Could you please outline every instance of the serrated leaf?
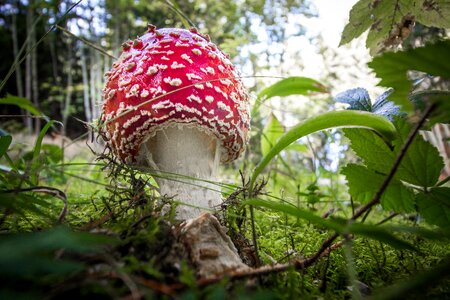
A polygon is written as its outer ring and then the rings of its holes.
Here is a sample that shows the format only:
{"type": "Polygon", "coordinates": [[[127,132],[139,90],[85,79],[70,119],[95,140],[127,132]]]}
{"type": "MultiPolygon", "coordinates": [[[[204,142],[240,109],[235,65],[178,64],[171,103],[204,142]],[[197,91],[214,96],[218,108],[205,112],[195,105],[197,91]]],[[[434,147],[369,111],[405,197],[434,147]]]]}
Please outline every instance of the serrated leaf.
{"type": "Polygon", "coordinates": [[[450,123],[450,91],[422,91],[414,93],[410,97],[411,101],[414,103],[415,107],[422,111],[426,109],[428,105],[433,104],[437,106],[431,113],[429,117],[427,125],[432,126],[437,123],[450,123]]]}
{"type": "Polygon", "coordinates": [[[434,1],[427,0],[419,1],[422,6],[417,10],[416,15],[417,20],[422,24],[429,27],[433,27],[450,28],[450,2],[447,0],[432,0],[434,1]]]}
{"type": "Polygon", "coordinates": [[[349,104],[348,110],[358,110],[372,112],[372,107],[370,97],[366,89],[362,88],[357,88],[348,90],[342,92],[335,96],[334,100],[338,102],[349,104]]]}
{"type": "MultiPolygon", "coordinates": [[[[385,178],[385,175],[381,175],[363,166],[354,164],[349,164],[342,169],[341,173],[345,175],[348,182],[349,192],[354,199],[359,202],[364,204],[372,200],[374,196],[381,186],[385,178]]],[[[394,179],[391,182],[381,197],[381,204],[385,210],[392,210],[398,212],[413,212],[415,209],[414,205],[415,201],[413,192],[399,181],[394,179]]]]}
{"type": "Polygon", "coordinates": [[[348,110],[358,110],[371,112],[385,117],[392,121],[395,116],[401,115],[399,106],[395,104],[387,98],[394,90],[390,89],[378,97],[375,102],[373,106],[372,106],[369,94],[364,88],[354,88],[356,89],[351,89],[338,94],[334,99],[335,101],[343,103],[349,104],[348,110]]]}
{"type": "Polygon", "coordinates": [[[341,39],[339,46],[343,45],[348,43],[365,32],[369,28],[373,21],[369,17],[371,12],[372,6],[372,0],[359,0],[351,9],[349,15],[349,23],[345,27],[342,34],[341,39]]]}
{"type": "Polygon", "coordinates": [[[310,95],[313,93],[324,93],[328,92],[327,88],[319,82],[313,79],[305,77],[289,77],[279,81],[272,85],[262,90],[258,95],[258,100],[255,104],[252,110],[252,115],[256,114],[261,104],[268,99],[276,96],[283,97],[293,95],[310,95]]]}
{"type": "Polygon", "coordinates": [[[0,158],[6,153],[12,141],[12,136],[8,135],[6,136],[0,136],[0,158]]]}
{"type": "Polygon", "coordinates": [[[267,154],[280,137],[284,134],[284,129],[283,125],[279,122],[275,115],[272,114],[269,119],[268,123],[267,124],[263,130],[261,140],[261,151],[263,156],[267,155],[267,154]]]}
{"type": "MultiPolygon", "coordinates": [[[[396,178],[424,188],[433,186],[437,183],[441,171],[444,166],[443,160],[436,147],[424,140],[421,135],[417,135],[408,150],[396,174],[396,178]]],[[[395,151],[398,152],[407,138],[413,126],[403,119],[398,119],[394,124],[396,127],[399,134],[397,139],[393,141],[395,147],[395,151]]]]}
{"type": "Polygon", "coordinates": [[[412,86],[410,81],[407,76],[407,72],[411,70],[420,71],[435,76],[441,76],[445,78],[450,78],[450,65],[445,63],[450,60],[450,40],[447,40],[423,47],[401,52],[391,53],[387,53],[375,58],[368,64],[382,81],[377,85],[394,88],[394,92],[390,95],[390,99],[400,106],[405,111],[409,111],[413,108],[408,98],[408,95],[412,86]]]}
{"type": "Polygon", "coordinates": [[[366,42],[366,46],[370,49],[370,53],[374,55],[390,46],[398,44],[408,36],[415,22],[417,21],[427,26],[443,27],[446,28],[450,27],[450,3],[446,0],[437,0],[433,1],[425,0],[360,0],[351,9],[349,18],[349,22],[345,27],[341,38],[340,45],[348,43],[368,30],[369,30],[366,42]]]}
{"type": "Polygon", "coordinates": [[[421,193],[417,194],[417,202],[419,209],[420,213],[428,223],[444,228],[450,229],[450,187],[438,187],[432,189],[427,193],[421,193]]]}
{"type": "Polygon", "coordinates": [[[400,106],[397,105],[392,101],[387,98],[392,94],[393,90],[394,89],[389,89],[377,98],[372,108],[372,112],[383,116],[387,118],[392,121],[393,121],[395,116],[403,116],[404,114],[400,112],[400,106]]]}
{"type": "Polygon", "coordinates": [[[9,105],[14,105],[18,106],[23,109],[28,111],[35,116],[41,116],[43,115],[39,110],[29,99],[11,95],[7,94],[6,98],[1,98],[0,101],[0,105],[4,104],[9,105]]]}
{"type": "MultiPolygon", "coordinates": [[[[398,137],[392,142],[394,147],[392,150],[376,133],[355,128],[344,130],[346,137],[350,139],[352,149],[363,161],[368,168],[383,174],[387,174],[391,168],[412,127],[406,120],[398,118],[394,123],[397,129],[398,137]]],[[[443,161],[437,149],[428,142],[425,141],[421,135],[417,135],[410,146],[399,167],[395,175],[396,179],[407,182],[413,185],[424,187],[431,187],[436,184],[439,177],[440,172],[444,166],[443,161]]]]}
{"type": "Polygon", "coordinates": [[[357,156],[359,156],[367,167],[380,173],[387,173],[391,168],[396,156],[395,153],[380,136],[373,132],[357,128],[353,128],[349,129],[343,129],[344,134],[351,142],[350,146],[357,156]]]}

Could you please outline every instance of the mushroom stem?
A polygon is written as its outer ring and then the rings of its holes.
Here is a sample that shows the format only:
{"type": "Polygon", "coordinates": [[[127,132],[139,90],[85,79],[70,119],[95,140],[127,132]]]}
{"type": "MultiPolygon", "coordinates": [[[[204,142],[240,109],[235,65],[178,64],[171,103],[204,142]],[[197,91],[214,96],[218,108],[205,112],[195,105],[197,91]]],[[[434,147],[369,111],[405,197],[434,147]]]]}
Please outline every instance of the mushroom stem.
{"type": "Polygon", "coordinates": [[[204,211],[211,211],[222,202],[221,198],[220,187],[212,183],[216,178],[218,172],[220,161],[220,148],[216,137],[186,125],[174,125],[158,131],[154,136],[148,139],[146,143],[141,146],[140,159],[145,160],[147,164],[162,172],[161,177],[156,179],[160,188],[160,194],[172,197],[181,203],[176,210],[176,220],[185,220],[197,217],[204,211]]]}

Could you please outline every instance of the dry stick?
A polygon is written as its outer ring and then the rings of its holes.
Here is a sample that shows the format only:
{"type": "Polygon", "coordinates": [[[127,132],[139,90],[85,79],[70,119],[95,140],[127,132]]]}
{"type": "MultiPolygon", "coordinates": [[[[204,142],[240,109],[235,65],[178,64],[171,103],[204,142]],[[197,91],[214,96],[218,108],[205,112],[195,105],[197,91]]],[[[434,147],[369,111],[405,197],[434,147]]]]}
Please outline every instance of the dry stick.
{"type": "Polygon", "coordinates": [[[118,58],[112,55],[102,48],[92,43],[85,39],[74,34],[70,31],[58,25],[54,25],[57,26],[55,27],[62,31],[68,35],[73,37],[79,40],[90,47],[109,57],[117,60],[118,58]]]}
{"type": "MultiPolygon", "coordinates": [[[[335,233],[323,242],[319,250],[312,256],[305,259],[295,260],[289,263],[285,264],[268,265],[246,271],[237,271],[221,275],[216,277],[203,279],[197,281],[198,286],[202,286],[217,282],[226,276],[232,279],[236,279],[281,272],[285,271],[293,267],[298,270],[304,269],[312,265],[320,258],[330,253],[334,249],[339,248],[342,244],[342,242],[332,244],[339,234],[335,233]]],[[[420,120],[409,134],[405,142],[400,150],[396,159],[389,173],[386,177],[381,186],[371,201],[356,212],[349,220],[351,223],[361,216],[375,205],[379,203],[382,196],[399,167],[401,162],[419,130],[423,125],[430,114],[434,109],[436,105],[430,105],[423,114],[420,120]]]]}
{"type": "Polygon", "coordinates": [[[22,188],[18,189],[6,190],[0,191],[3,193],[9,193],[30,192],[45,193],[57,198],[63,201],[64,205],[62,209],[58,218],[58,224],[62,222],[67,214],[68,208],[67,196],[64,192],[56,188],[43,186],[34,186],[36,187],[22,188]]]}

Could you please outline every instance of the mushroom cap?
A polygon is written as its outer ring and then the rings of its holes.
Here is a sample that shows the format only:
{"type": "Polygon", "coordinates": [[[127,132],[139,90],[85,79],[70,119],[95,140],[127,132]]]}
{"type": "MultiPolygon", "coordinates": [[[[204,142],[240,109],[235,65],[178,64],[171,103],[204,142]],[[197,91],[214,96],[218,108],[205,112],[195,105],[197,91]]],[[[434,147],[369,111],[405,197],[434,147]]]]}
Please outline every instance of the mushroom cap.
{"type": "Polygon", "coordinates": [[[123,52],[110,71],[105,74],[107,77],[103,95],[102,131],[107,142],[119,158],[127,162],[135,162],[139,154],[141,144],[161,130],[169,126],[191,126],[216,137],[221,141],[222,151],[221,162],[228,162],[236,159],[245,148],[250,126],[249,101],[247,92],[237,72],[227,56],[217,46],[210,42],[208,36],[199,34],[196,29],[187,30],[171,28],[157,29],[150,24],[147,33],[133,41],[129,41],[123,44],[123,52]]]}

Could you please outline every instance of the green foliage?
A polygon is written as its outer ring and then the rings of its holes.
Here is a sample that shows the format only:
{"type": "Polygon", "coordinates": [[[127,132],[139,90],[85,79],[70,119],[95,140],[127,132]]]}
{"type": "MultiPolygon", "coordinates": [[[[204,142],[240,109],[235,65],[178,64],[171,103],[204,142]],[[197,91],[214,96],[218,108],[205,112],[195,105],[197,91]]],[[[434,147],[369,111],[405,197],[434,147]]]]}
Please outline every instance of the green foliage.
{"type": "MultiPolygon", "coordinates": [[[[364,166],[353,164],[349,164],[343,168],[341,172],[347,179],[349,187],[349,192],[355,201],[365,204],[372,200],[374,196],[381,186],[384,180],[385,176],[380,174],[375,171],[364,166]]],[[[402,182],[396,179],[391,182],[381,198],[381,204],[385,210],[392,210],[398,212],[411,212],[415,211],[415,201],[414,194],[411,189],[402,184],[402,182]]]]}
{"type": "Polygon", "coordinates": [[[266,156],[269,152],[271,148],[275,145],[278,140],[283,134],[285,130],[281,123],[278,120],[275,115],[272,114],[270,117],[268,122],[264,129],[263,129],[261,141],[261,152],[263,156],[266,156]]]}
{"type": "MultiPolygon", "coordinates": [[[[349,192],[356,201],[366,203],[372,199],[380,187],[385,177],[389,172],[399,152],[411,130],[412,125],[403,119],[396,119],[395,124],[399,137],[392,141],[392,146],[388,145],[374,133],[358,129],[344,129],[345,134],[351,142],[351,148],[362,160],[366,166],[350,164],[343,168],[342,173],[346,176],[349,186],[349,192]]],[[[399,212],[413,212],[416,206],[415,195],[408,186],[417,186],[425,190],[437,184],[440,172],[443,167],[443,162],[436,148],[418,135],[413,141],[399,167],[394,179],[390,184],[380,200],[384,209],[399,212]]]]}
{"type": "MultiPolygon", "coordinates": [[[[382,139],[372,132],[365,132],[359,129],[345,129],[344,132],[351,142],[351,148],[364,162],[366,166],[376,172],[386,175],[389,171],[412,127],[405,119],[397,119],[395,123],[399,137],[392,141],[392,146],[385,143],[382,139]]],[[[418,134],[415,138],[400,166],[395,178],[423,188],[434,186],[437,182],[440,172],[443,167],[443,162],[436,148],[426,141],[418,134]]]]}
{"type": "MultiPolygon", "coordinates": [[[[256,254],[250,240],[254,229],[259,253],[268,271],[273,263],[281,264],[315,256],[332,233],[337,233],[337,240],[348,239],[342,249],[338,243],[327,248],[331,252],[301,271],[293,265],[286,271],[260,276],[258,281],[223,280],[200,288],[192,266],[187,263],[171,266],[161,265],[171,243],[173,224],[169,214],[161,216],[161,208],[171,201],[158,195],[154,178],[118,163],[111,155],[101,153],[101,164],[78,152],[76,160],[70,162],[62,147],[43,143],[44,137],[51,129],[56,131],[55,121],[48,121],[25,148],[12,136],[0,133],[0,276],[4,284],[0,289],[0,298],[98,298],[263,299],[341,299],[364,296],[361,285],[370,290],[391,285],[390,289],[382,290],[382,297],[403,298],[411,292],[423,292],[423,298],[435,296],[429,286],[448,275],[450,228],[449,188],[444,180],[438,181],[443,164],[437,150],[417,134],[393,179],[381,197],[381,205],[368,209],[361,223],[354,213],[374,197],[388,174],[414,124],[400,118],[399,105],[408,110],[409,97],[416,108],[423,110],[433,103],[436,107],[428,124],[450,120],[449,91],[423,91],[408,95],[412,87],[407,77],[410,71],[421,71],[445,79],[450,77],[447,64],[449,41],[409,51],[383,55],[374,59],[371,66],[382,79],[382,85],[396,88],[381,95],[372,103],[367,91],[361,88],[349,90],[337,96],[335,100],[349,105],[349,111],[328,112],[303,121],[286,132],[282,123],[274,115],[253,127],[252,142],[256,140],[243,160],[224,171],[228,183],[217,182],[229,196],[217,213],[222,216],[241,255],[252,262],[256,254]],[[358,161],[342,168],[347,184],[326,159],[330,140],[343,149],[346,145],[339,131],[308,138],[308,147],[294,141],[313,132],[343,126],[358,161]],[[273,166],[267,185],[255,183],[270,162],[273,166]],[[119,244],[104,236],[79,232],[74,229],[100,231],[119,237],[119,244]],[[256,166],[247,186],[248,171],[256,162],[256,166]],[[247,206],[257,208],[250,218],[247,206]],[[105,179],[105,170],[110,170],[111,176],[105,179]],[[62,220],[66,227],[54,226],[62,220]],[[394,285],[397,280],[410,279],[394,285]]],[[[235,56],[242,45],[255,40],[248,29],[253,23],[264,22],[272,39],[285,41],[283,18],[304,6],[303,1],[289,0],[274,3],[264,0],[246,2],[220,1],[137,2],[121,1],[105,1],[104,9],[115,18],[107,18],[109,26],[102,37],[90,31],[87,39],[112,49],[121,39],[143,33],[147,21],[162,26],[196,25],[235,56]]],[[[340,43],[345,43],[370,28],[368,43],[374,52],[402,41],[413,17],[424,24],[447,26],[449,5],[443,1],[358,1],[340,43]],[[419,5],[430,5],[426,11],[419,5]],[[436,16],[445,11],[442,19],[436,16]],[[409,11],[412,4],[419,6],[409,11]]],[[[258,115],[260,105],[271,98],[295,95],[311,96],[329,91],[319,81],[303,77],[288,77],[259,92],[252,115],[258,115]]],[[[64,99],[64,73],[59,72],[66,53],[62,50],[55,59],[56,79],[48,75],[38,78],[46,86],[53,86],[50,98],[45,92],[39,94],[41,99],[64,99]]],[[[19,106],[37,116],[44,116],[28,99],[7,95],[0,103],[19,106]]],[[[76,55],[91,51],[75,43],[66,43],[60,48],[61,32],[50,31],[44,35],[55,40],[56,49],[74,48],[76,55]]],[[[45,9],[37,10],[43,17],[58,20],[60,5],[45,2],[45,9]]],[[[74,81],[73,98],[79,100],[85,87],[78,71],[72,73],[74,81]]],[[[104,60],[93,55],[85,58],[102,71],[104,60]]],[[[442,282],[436,297],[444,297],[450,294],[448,284],[442,282]]],[[[93,71],[87,75],[95,86],[97,74],[93,71]]],[[[48,71],[39,59],[40,75],[48,71]]],[[[341,153],[332,159],[352,160],[341,153]]],[[[1,39],[11,35],[6,25],[5,33],[1,39]]],[[[44,50],[38,57],[48,58],[44,50]]],[[[82,111],[73,106],[71,112],[82,111]]],[[[9,14],[4,23],[9,25],[9,14]]]]}
{"type": "Polygon", "coordinates": [[[351,8],[349,22],[344,29],[341,39],[340,45],[348,43],[368,30],[369,32],[366,42],[366,47],[370,49],[372,56],[397,43],[408,36],[415,21],[419,22],[427,26],[444,27],[450,27],[450,6],[447,0],[438,0],[434,1],[422,0],[401,0],[397,1],[385,0],[360,0],[351,8]]]}
{"type": "Polygon", "coordinates": [[[257,178],[271,160],[279,153],[299,138],[317,131],[337,127],[362,127],[375,130],[387,139],[393,139],[395,135],[395,130],[392,124],[386,119],[380,116],[371,113],[359,111],[332,111],[316,116],[299,123],[283,135],[271,149],[267,155],[263,157],[253,172],[250,183],[251,189],[257,178]]]}
{"type": "Polygon", "coordinates": [[[324,227],[330,229],[340,232],[344,232],[344,227],[340,223],[324,219],[307,210],[297,207],[289,203],[285,203],[266,200],[260,199],[251,199],[244,202],[245,205],[251,205],[255,206],[268,208],[274,211],[278,212],[282,212],[299,218],[304,219],[316,225],[319,225],[324,227]]]}
{"type": "Polygon", "coordinates": [[[429,191],[422,192],[417,194],[417,203],[420,212],[427,222],[434,225],[441,226],[439,227],[450,229],[450,187],[437,187],[433,188],[429,191]]]}
{"type": "Polygon", "coordinates": [[[360,88],[356,88],[345,91],[337,95],[334,99],[337,103],[338,102],[349,104],[348,110],[356,110],[372,112],[385,117],[392,121],[394,116],[401,115],[399,111],[400,107],[396,105],[388,99],[389,95],[394,91],[390,89],[378,97],[373,105],[372,105],[369,94],[366,89],[360,88]]]}
{"type": "MultiPolygon", "coordinates": [[[[447,64],[442,62],[448,61],[450,50],[450,40],[446,40],[418,48],[400,52],[392,53],[387,53],[375,58],[368,64],[374,71],[381,80],[379,85],[386,87],[391,87],[395,90],[389,98],[397,104],[401,106],[404,111],[411,111],[412,105],[408,99],[408,95],[411,91],[412,85],[410,80],[408,80],[407,72],[411,70],[424,72],[430,75],[437,76],[441,76],[444,78],[450,78],[450,68],[447,64]]],[[[427,98],[428,105],[433,103],[434,94],[423,94],[422,92],[421,96],[427,98]]],[[[449,95],[447,93],[439,96],[445,96],[448,108],[449,95]]]]}
{"type": "Polygon", "coordinates": [[[16,96],[15,96],[8,94],[7,97],[3,98],[0,99],[0,105],[15,105],[27,111],[28,111],[35,116],[40,117],[44,115],[42,113],[29,99],[16,96]]]}
{"type": "Polygon", "coordinates": [[[5,279],[9,276],[16,276],[30,279],[34,276],[39,276],[53,274],[61,274],[81,270],[82,264],[77,262],[66,259],[55,259],[54,255],[55,251],[64,249],[66,253],[82,253],[100,251],[99,247],[111,243],[113,239],[98,235],[74,232],[65,227],[58,227],[51,230],[37,233],[26,233],[3,235],[0,238],[0,276],[5,279]]]}
{"type": "Polygon", "coordinates": [[[291,204],[265,200],[261,199],[251,199],[244,202],[244,204],[267,208],[277,212],[281,212],[307,221],[317,226],[325,227],[330,230],[333,230],[341,234],[354,234],[364,236],[387,244],[397,249],[403,249],[414,250],[415,248],[409,243],[398,238],[388,229],[379,226],[360,224],[362,223],[355,223],[345,222],[341,219],[330,220],[326,220],[309,211],[296,207],[291,204]]]}
{"type": "Polygon", "coordinates": [[[304,95],[306,96],[311,95],[314,93],[324,93],[328,92],[327,88],[319,82],[313,79],[305,77],[289,77],[279,81],[272,85],[262,90],[258,95],[258,99],[253,108],[252,109],[252,114],[254,115],[258,112],[260,105],[270,98],[278,96],[279,97],[283,97],[293,95],[304,95]]]}
{"type": "Polygon", "coordinates": [[[6,153],[8,149],[11,144],[12,140],[12,136],[8,135],[4,136],[0,136],[0,158],[3,157],[6,153]]]}

